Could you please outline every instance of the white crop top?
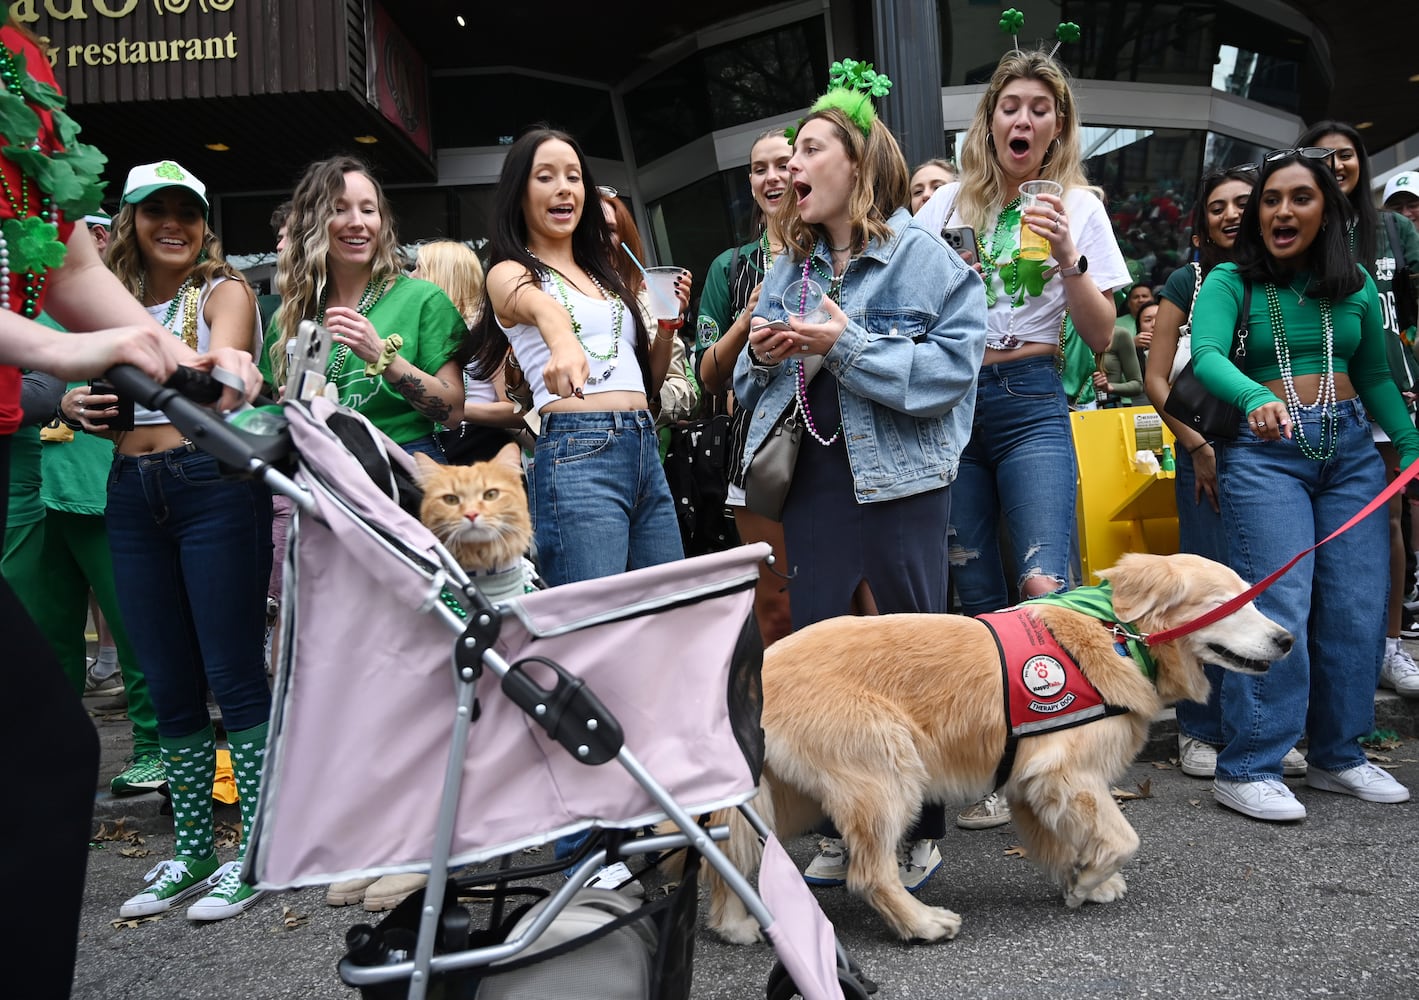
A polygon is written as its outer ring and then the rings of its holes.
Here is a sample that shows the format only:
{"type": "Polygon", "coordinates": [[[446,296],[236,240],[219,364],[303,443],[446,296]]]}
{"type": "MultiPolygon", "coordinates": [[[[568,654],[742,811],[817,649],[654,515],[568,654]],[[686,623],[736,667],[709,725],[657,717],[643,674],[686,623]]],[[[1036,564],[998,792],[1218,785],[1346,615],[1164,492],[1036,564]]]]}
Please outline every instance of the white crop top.
{"type": "MultiPolygon", "coordinates": [[[[592,299],[567,284],[567,299],[574,322],[580,326],[578,337],[585,352],[591,375],[583,389],[584,396],[616,391],[646,392],[641,370],[635,354],[635,323],[632,312],[618,299],[592,299]],[[617,346],[614,334],[618,313],[620,322],[620,340],[617,346]]],[[[538,411],[557,398],[547,388],[543,380],[543,371],[550,358],[550,351],[537,328],[529,324],[518,324],[508,327],[497,321],[506,334],[514,354],[532,391],[534,408],[538,411]]],[[[556,301],[562,302],[560,290],[547,278],[540,287],[556,301]]]]}
{"type": "MultiPolygon", "coordinates": [[[[211,280],[202,290],[197,301],[196,349],[199,354],[206,353],[210,348],[211,331],[205,315],[205,307],[212,292],[219,284],[230,279],[223,275],[211,280]]],[[[150,410],[135,403],[134,426],[150,426],[168,423],[168,418],[162,412],[150,410]]],[[[145,308],[158,324],[162,324],[171,305],[170,301],[145,308]]],[[[166,327],[176,336],[181,336],[182,319],[180,306],[166,327]]],[[[261,332],[259,311],[255,320],[254,343],[247,350],[259,349],[261,332]]]]}

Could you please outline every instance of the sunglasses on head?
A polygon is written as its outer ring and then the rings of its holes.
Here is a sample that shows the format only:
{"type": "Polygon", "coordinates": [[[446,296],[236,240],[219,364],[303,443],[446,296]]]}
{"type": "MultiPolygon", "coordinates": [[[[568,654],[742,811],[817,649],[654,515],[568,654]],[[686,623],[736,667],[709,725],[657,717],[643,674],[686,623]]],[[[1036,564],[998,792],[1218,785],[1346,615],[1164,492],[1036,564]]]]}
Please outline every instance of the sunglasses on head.
{"type": "Polygon", "coordinates": [[[601,197],[608,199],[616,199],[618,196],[618,190],[608,185],[597,185],[596,190],[601,197]]]}
{"type": "Polygon", "coordinates": [[[1327,147],[1308,146],[1277,149],[1266,152],[1261,161],[1239,165],[1234,169],[1251,170],[1259,170],[1264,165],[1293,156],[1316,161],[1322,161],[1333,160],[1336,151],[1327,147]]]}

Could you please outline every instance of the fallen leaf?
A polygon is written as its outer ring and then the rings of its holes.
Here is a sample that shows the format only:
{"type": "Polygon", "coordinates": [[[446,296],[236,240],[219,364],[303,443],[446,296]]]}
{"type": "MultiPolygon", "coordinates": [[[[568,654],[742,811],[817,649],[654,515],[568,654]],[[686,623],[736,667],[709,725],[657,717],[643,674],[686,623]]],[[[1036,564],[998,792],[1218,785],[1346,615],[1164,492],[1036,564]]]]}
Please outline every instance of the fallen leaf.
{"type": "Polygon", "coordinates": [[[1201,801],[1200,799],[1194,799],[1188,799],[1189,805],[1196,806],[1200,805],[1201,801]]]}
{"type": "Polygon", "coordinates": [[[283,905],[281,918],[284,926],[287,930],[294,930],[309,923],[310,916],[296,913],[290,906],[283,905]]]}
{"type": "Polygon", "coordinates": [[[152,852],[148,849],[140,846],[130,846],[120,849],[118,853],[122,856],[130,858],[141,858],[150,856],[152,852]]]}
{"type": "Polygon", "coordinates": [[[1180,762],[1175,758],[1168,761],[1156,761],[1152,762],[1152,766],[1156,769],[1165,770],[1173,770],[1180,762]]]}
{"type": "Polygon", "coordinates": [[[157,921],[162,919],[162,914],[129,919],[118,919],[110,921],[111,927],[115,929],[133,929],[144,923],[157,921]]]}
{"type": "Polygon", "coordinates": [[[140,845],[145,842],[139,831],[127,829],[125,819],[119,818],[111,829],[107,823],[101,823],[100,828],[91,836],[91,841],[98,842],[124,842],[135,845],[140,845]]]}
{"type": "Polygon", "coordinates": [[[240,844],[241,832],[239,824],[220,822],[215,825],[214,834],[214,843],[216,847],[235,847],[240,844]]]}
{"type": "Polygon", "coordinates": [[[1136,786],[1137,791],[1129,791],[1115,787],[1111,789],[1111,793],[1116,800],[1121,801],[1150,798],[1152,797],[1151,788],[1151,779],[1145,779],[1136,786]]]}
{"type": "Polygon", "coordinates": [[[1393,758],[1382,754],[1371,752],[1367,752],[1366,756],[1370,760],[1377,763],[1393,763],[1393,758]]]}
{"type": "Polygon", "coordinates": [[[1013,845],[1004,850],[1004,856],[1008,857],[1023,858],[1028,857],[1028,852],[1023,846],[1017,845],[1013,845]]]}

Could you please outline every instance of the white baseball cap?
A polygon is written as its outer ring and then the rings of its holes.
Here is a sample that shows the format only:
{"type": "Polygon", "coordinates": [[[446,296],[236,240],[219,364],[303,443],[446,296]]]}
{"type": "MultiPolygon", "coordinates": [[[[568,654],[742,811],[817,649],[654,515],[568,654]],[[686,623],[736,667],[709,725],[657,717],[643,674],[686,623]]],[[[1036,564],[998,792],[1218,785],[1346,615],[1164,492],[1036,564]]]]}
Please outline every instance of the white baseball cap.
{"type": "Polygon", "coordinates": [[[205,214],[209,209],[205,184],[172,159],[158,162],[136,166],[130,170],[123,190],[122,201],[127,204],[137,204],[159,190],[172,187],[182,188],[193,194],[201,204],[205,214]]]}
{"type": "Polygon", "coordinates": [[[1411,195],[1419,199],[1419,172],[1411,171],[1406,171],[1394,175],[1387,183],[1383,193],[1382,204],[1387,204],[1392,196],[1398,193],[1411,195]]]}

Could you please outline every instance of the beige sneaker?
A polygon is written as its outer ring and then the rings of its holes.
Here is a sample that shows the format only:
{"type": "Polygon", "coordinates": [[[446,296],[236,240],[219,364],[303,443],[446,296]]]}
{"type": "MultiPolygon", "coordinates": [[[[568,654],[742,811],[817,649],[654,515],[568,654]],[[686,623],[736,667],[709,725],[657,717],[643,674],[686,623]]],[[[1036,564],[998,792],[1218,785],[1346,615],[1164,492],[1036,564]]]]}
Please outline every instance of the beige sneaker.
{"type": "Polygon", "coordinates": [[[327,889],[326,900],[327,905],[338,907],[361,903],[364,899],[367,889],[379,880],[375,877],[366,877],[341,881],[333,884],[327,889]]]}
{"type": "Polygon", "coordinates": [[[1009,822],[1011,818],[1010,808],[1006,800],[997,793],[992,793],[984,799],[960,812],[956,819],[957,827],[974,830],[991,828],[1003,825],[1009,822]]]}
{"type": "Polygon", "coordinates": [[[1282,765],[1282,771],[1284,778],[1305,777],[1308,771],[1308,764],[1306,758],[1297,748],[1294,747],[1283,756],[1282,765]]]}
{"type": "Polygon", "coordinates": [[[427,884],[428,876],[421,874],[396,874],[381,877],[368,887],[364,894],[363,901],[363,909],[370,912],[380,912],[393,909],[414,892],[424,888],[427,884]]]}

